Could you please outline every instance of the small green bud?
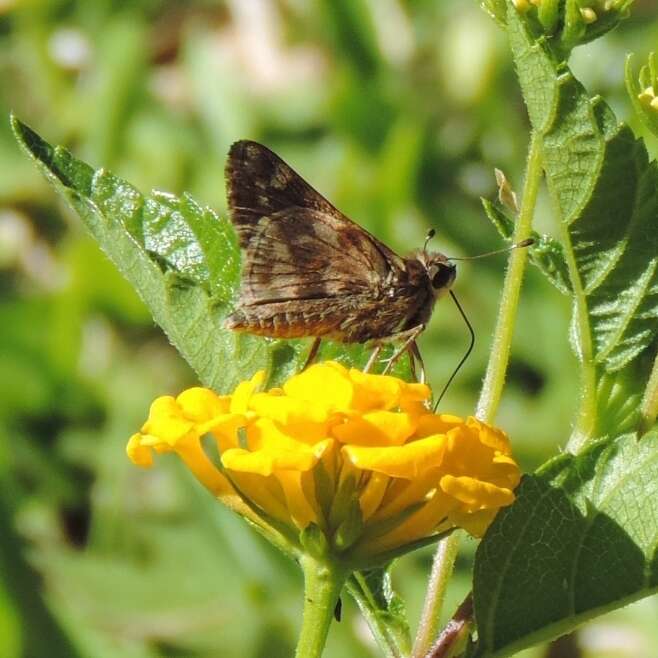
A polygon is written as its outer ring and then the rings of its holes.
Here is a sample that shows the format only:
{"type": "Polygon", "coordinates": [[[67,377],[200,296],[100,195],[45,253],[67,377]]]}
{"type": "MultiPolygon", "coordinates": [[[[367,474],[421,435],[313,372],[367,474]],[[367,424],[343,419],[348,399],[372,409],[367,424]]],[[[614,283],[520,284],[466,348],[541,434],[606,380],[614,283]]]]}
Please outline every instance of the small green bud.
{"type": "Polygon", "coordinates": [[[316,558],[322,558],[328,555],[329,551],[329,545],[325,535],[318,525],[312,523],[300,532],[299,537],[300,544],[306,553],[316,558]]]}
{"type": "Polygon", "coordinates": [[[345,519],[339,526],[334,536],[333,541],[334,546],[340,551],[346,550],[359,538],[363,530],[363,522],[360,507],[357,499],[350,507],[345,519]]]}
{"type": "Polygon", "coordinates": [[[580,8],[580,13],[585,24],[591,24],[595,22],[598,18],[596,12],[590,7],[580,8]]]}
{"type": "Polygon", "coordinates": [[[651,53],[646,64],[641,67],[637,77],[633,70],[633,54],[627,57],[625,74],[627,91],[636,113],[646,127],[658,136],[658,97],[656,93],[658,89],[658,66],[655,53],[651,53]]]}

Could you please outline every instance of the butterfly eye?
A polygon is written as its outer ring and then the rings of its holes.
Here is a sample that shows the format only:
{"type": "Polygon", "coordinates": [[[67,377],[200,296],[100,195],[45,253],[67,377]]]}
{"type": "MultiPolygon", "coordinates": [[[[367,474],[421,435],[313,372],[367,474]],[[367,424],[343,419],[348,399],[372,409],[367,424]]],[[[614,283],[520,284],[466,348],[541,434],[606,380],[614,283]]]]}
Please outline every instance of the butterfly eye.
{"type": "Polygon", "coordinates": [[[435,273],[432,278],[432,285],[434,289],[439,289],[444,288],[450,285],[454,279],[455,273],[454,267],[447,265],[439,265],[435,273]]]}

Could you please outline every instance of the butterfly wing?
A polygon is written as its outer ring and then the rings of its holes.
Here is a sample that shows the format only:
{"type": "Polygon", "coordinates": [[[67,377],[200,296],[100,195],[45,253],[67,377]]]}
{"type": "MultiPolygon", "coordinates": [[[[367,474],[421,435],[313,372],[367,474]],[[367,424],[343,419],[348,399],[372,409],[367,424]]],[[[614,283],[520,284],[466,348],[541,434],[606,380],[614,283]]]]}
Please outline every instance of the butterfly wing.
{"type": "Polygon", "coordinates": [[[229,210],[243,250],[243,263],[239,307],[227,323],[233,328],[278,336],[326,335],[345,323],[347,310],[359,308],[369,314],[394,283],[405,277],[405,261],[359,226],[346,217],[316,191],[273,152],[256,142],[240,141],[231,147],[226,170],[229,210]]]}
{"type": "Polygon", "coordinates": [[[316,210],[329,214],[339,212],[280,158],[265,146],[249,140],[241,140],[231,146],[227,160],[225,173],[228,203],[231,219],[239,235],[241,247],[245,248],[254,234],[258,229],[263,218],[289,208],[300,207],[316,210]]]}

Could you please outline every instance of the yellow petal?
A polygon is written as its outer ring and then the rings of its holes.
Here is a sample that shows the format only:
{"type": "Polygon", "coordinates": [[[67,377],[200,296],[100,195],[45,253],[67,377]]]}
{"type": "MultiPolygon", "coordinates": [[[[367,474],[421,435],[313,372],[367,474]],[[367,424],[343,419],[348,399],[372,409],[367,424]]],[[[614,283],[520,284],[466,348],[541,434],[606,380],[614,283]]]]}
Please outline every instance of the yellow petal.
{"type": "Polygon", "coordinates": [[[259,450],[252,452],[239,448],[233,448],[223,453],[221,459],[225,468],[233,471],[246,472],[266,476],[270,475],[281,470],[289,470],[304,471],[312,468],[317,463],[317,459],[310,450],[305,454],[293,451],[281,451],[259,450]]]}
{"type": "Polygon", "coordinates": [[[447,494],[455,498],[465,505],[467,510],[472,511],[488,508],[497,508],[503,506],[510,505],[515,499],[513,492],[508,489],[501,488],[491,483],[464,476],[456,477],[449,475],[444,475],[440,482],[441,489],[447,494]]]}
{"type": "Polygon", "coordinates": [[[473,417],[468,417],[466,421],[466,426],[477,434],[481,443],[505,454],[509,454],[511,451],[509,439],[503,431],[497,428],[484,423],[473,417]]]}
{"type": "Polygon", "coordinates": [[[393,517],[399,514],[405,509],[418,504],[426,500],[429,493],[438,488],[441,475],[441,468],[429,469],[420,476],[411,480],[396,479],[391,481],[384,497],[372,521],[378,521],[393,517]]]}
{"type": "Polygon", "coordinates": [[[179,443],[176,448],[177,453],[199,481],[216,496],[220,497],[233,493],[233,487],[221,472],[210,460],[204,451],[200,441],[198,439],[179,443]]]}
{"type": "Polygon", "coordinates": [[[184,417],[182,411],[174,398],[170,396],[164,396],[156,399],[151,405],[148,419],[142,428],[142,433],[151,435],[157,437],[163,442],[173,446],[179,441],[186,437],[194,428],[194,423],[184,417]]]}
{"type": "Polygon", "coordinates": [[[402,405],[414,402],[422,402],[430,399],[431,395],[431,390],[427,384],[421,383],[410,383],[402,382],[401,396],[400,403],[402,405]]]}
{"type": "Polygon", "coordinates": [[[248,409],[250,399],[258,387],[260,387],[265,377],[265,371],[258,371],[250,380],[242,382],[237,386],[231,398],[229,412],[236,413],[245,414],[248,409]]]}
{"type": "Polygon", "coordinates": [[[244,472],[232,471],[230,477],[244,497],[271,516],[284,523],[292,523],[283,491],[279,482],[274,476],[265,477],[260,475],[244,472]]]}
{"type": "Polygon", "coordinates": [[[347,409],[351,407],[354,394],[354,386],[345,368],[336,362],[326,362],[313,365],[301,373],[292,377],[284,385],[284,392],[290,397],[298,400],[318,403],[329,411],[347,409]]]}
{"type": "Polygon", "coordinates": [[[439,490],[435,490],[430,498],[421,508],[406,519],[402,520],[398,525],[376,537],[370,537],[356,550],[369,554],[375,554],[391,550],[432,534],[436,531],[439,525],[445,522],[449,514],[454,508],[454,501],[439,490]]]}
{"type": "Polygon", "coordinates": [[[131,436],[126,447],[126,451],[128,456],[134,464],[146,468],[152,466],[153,462],[153,458],[150,448],[141,444],[141,435],[137,433],[131,436]]]}
{"type": "Polygon", "coordinates": [[[209,389],[198,387],[194,387],[184,391],[175,399],[186,418],[197,423],[204,423],[218,416],[223,415],[229,412],[230,402],[230,396],[219,396],[209,389]]]}
{"type": "Polygon", "coordinates": [[[256,473],[261,475],[268,476],[277,471],[284,470],[306,471],[311,469],[330,447],[332,443],[331,438],[310,446],[298,441],[288,435],[272,420],[265,418],[261,418],[251,424],[247,429],[248,450],[240,448],[229,449],[222,453],[222,463],[224,467],[236,471],[256,473]]]}
{"type": "Polygon", "coordinates": [[[327,437],[328,429],[328,413],[326,409],[311,401],[304,401],[279,395],[273,395],[267,393],[253,395],[250,402],[250,409],[258,416],[271,419],[284,426],[286,433],[305,443],[312,444],[327,437]]]}
{"type": "Polygon", "coordinates": [[[416,421],[414,416],[406,413],[386,411],[373,411],[333,427],[331,431],[333,435],[343,443],[352,445],[371,446],[381,446],[402,445],[414,432],[416,428],[416,421]]]}
{"type": "Polygon", "coordinates": [[[426,413],[418,418],[415,436],[421,438],[437,434],[447,434],[447,432],[455,427],[463,424],[465,422],[459,417],[448,414],[430,414],[426,413]]]}
{"type": "Polygon", "coordinates": [[[214,418],[199,426],[198,430],[201,435],[211,432],[216,439],[217,439],[220,453],[230,448],[238,447],[238,430],[247,425],[247,419],[243,414],[235,413],[227,413],[214,418]]]}
{"type": "Polygon", "coordinates": [[[285,431],[285,428],[268,418],[259,418],[251,423],[248,427],[246,432],[248,447],[250,451],[267,450],[273,452],[299,452],[305,454],[312,454],[312,447],[298,440],[285,431]]]}
{"type": "Polygon", "coordinates": [[[304,487],[301,480],[306,474],[296,471],[279,471],[276,476],[284,492],[288,509],[291,517],[295,524],[301,529],[305,528],[311,523],[318,523],[317,503],[304,494],[304,490],[313,486],[310,480],[305,483],[307,487],[304,487]]]}
{"type": "Polygon", "coordinates": [[[390,376],[370,374],[351,368],[348,375],[354,384],[354,399],[352,408],[361,411],[368,411],[374,409],[388,410],[398,406],[400,400],[402,385],[401,380],[390,376]]]}
{"type": "Polygon", "coordinates": [[[389,477],[380,473],[372,473],[367,483],[360,496],[359,501],[363,521],[368,520],[375,512],[379,506],[384,496],[387,487],[390,481],[389,477]]]}
{"type": "Polygon", "coordinates": [[[499,511],[499,508],[481,510],[476,512],[468,513],[461,510],[455,510],[449,514],[449,520],[452,525],[462,528],[474,537],[481,538],[485,533],[487,529],[499,511]]]}
{"type": "Polygon", "coordinates": [[[347,460],[360,469],[379,472],[397,478],[414,479],[429,470],[438,467],[442,462],[445,444],[445,436],[439,435],[413,441],[402,446],[382,447],[344,446],[341,451],[347,460]]]}

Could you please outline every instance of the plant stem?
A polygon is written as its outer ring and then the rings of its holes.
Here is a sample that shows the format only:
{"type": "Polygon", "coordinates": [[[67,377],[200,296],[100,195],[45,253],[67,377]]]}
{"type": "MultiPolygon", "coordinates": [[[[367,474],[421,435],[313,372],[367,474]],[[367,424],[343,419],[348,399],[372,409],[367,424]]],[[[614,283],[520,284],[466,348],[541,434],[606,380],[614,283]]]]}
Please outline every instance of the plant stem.
{"type": "MultiPolygon", "coordinates": [[[[495,417],[502,395],[510,353],[520,293],[527,257],[527,249],[516,249],[511,252],[506,273],[492,346],[481,393],[476,409],[476,417],[490,423],[495,417]]],[[[459,534],[454,533],[438,546],[427,592],[423,615],[414,650],[414,658],[424,655],[434,639],[438,625],[446,587],[452,571],[459,544],[459,534]]],[[[521,208],[513,236],[513,242],[520,242],[530,237],[539,187],[542,179],[542,137],[533,131],[530,141],[521,208]]]]}
{"type": "MultiPolygon", "coordinates": [[[[576,346],[577,357],[580,364],[580,397],[579,406],[571,435],[565,447],[567,451],[576,454],[586,441],[594,435],[597,415],[597,380],[594,362],[592,341],[585,293],[582,286],[581,278],[574,255],[568,228],[564,221],[560,221],[563,243],[565,247],[565,255],[572,285],[574,302],[573,341],[576,346]]],[[[554,207],[559,208],[558,204],[554,200],[554,207]]]]}
{"type": "MultiPolygon", "coordinates": [[[[495,417],[502,394],[509,359],[517,309],[527,256],[527,249],[515,249],[511,253],[505,278],[494,336],[488,364],[476,412],[477,418],[490,423],[495,417]]],[[[517,242],[527,239],[530,235],[538,191],[542,175],[542,140],[540,135],[533,131],[531,136],[521,208],[514,232],[513,241],[517,242]]]]}
{"type": "Polygon", "coordinates": [[[640,408],[641,419],[640,424],[640,434],[642,434],[650,429],[655,422],[658,415],[658,356],[657,356],[652,369],[644,394],[640,408]]]}
{"type": "Polygon", "coordinates": [[[472,596],[470,593],[459,607],[451,619],[441,633],[434,645],[426,655],[425,658],[445,658],[448,656],[463,655],[461,653],[465,647],[473,625],[473,601],[472,596]]]}
{"type": "Polygon", "coordinates": [[[438,633],[440,618],[440,614],[445,598],[448,583],[452,573],[459,546],[459,532],[454,532],[439,542],[434,558],[429,583],[412,653],[412,658],[421,658],[427,654],[438,633]]]}
{"type": "Polygon", "coordinates": [[[304,604],[302,625],[294,658],[319,658],[322,654],[331,622],[333,618],[335,608],[347,575],[346,571],[338,565],[325,561],[320,561],[306,554],[301,561],[305,584],[304,591],[304,604]]]}

